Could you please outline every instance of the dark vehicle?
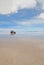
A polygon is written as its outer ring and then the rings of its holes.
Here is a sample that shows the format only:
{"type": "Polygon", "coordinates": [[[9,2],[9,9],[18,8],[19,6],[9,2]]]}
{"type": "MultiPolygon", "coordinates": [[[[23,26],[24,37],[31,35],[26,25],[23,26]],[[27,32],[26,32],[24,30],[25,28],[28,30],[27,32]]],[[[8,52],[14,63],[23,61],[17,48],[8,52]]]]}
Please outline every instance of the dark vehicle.
{"type": "Polygon", "coordinates": [[[17,33],[12,30],[10,33],[11,35],[15,35],[17,33]]]}

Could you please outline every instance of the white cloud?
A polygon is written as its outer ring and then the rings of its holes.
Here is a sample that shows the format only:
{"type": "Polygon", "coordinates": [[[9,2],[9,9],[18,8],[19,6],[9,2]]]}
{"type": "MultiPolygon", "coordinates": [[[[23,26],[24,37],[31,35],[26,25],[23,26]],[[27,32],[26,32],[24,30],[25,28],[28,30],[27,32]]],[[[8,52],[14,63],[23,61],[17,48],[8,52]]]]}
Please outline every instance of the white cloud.
{"type": "Polygon", "coordinates": [[[18,12],[19,9],[28,8],[32,8],[36,7],[37,1],[41,3],[42,6],[41,9],[44,10],[44,0],[0,0],[0,14],[8,14],[13,12],[17,13],[15,12],[18,12]]]}
{"type": "Polygon", "coordinates": [[[12,10],[15,11],[16,11],[20,8],[32,8],[36,6],[36,1],[34,0],[13,0],[13,6],[12,10]]]}
{"type": "Polygon", "coordinates": [[[13,5],[13,1],[11,0],[0,0],[0,15],[2,13],[3,14],[7,14],[11,12],[11,9],[13,5]]]}
{"type": "Polygon", "coordinates": [[[20,7],[21,9],[24,8],[34,8],[36,5],[36,0],[0,0],[0,13],[3,14],[7,14],[13,12],[17,12],[20,7]]]}
{"type": "Polygon", "coordinates": [[[43,19],[44,19],[44,13],[41,13],[38,17],[38,18],[43,19]]]}
{"type": "Polygon", "coordinates": [[[42,8],[40,9],[44,10],[44,0],[37,0],[40,4],[41,2],[42,8]]]}
{"type": "Polygon", "coordinates": [[[29,20],[20,22],[16,22],[20,25],[23,26],[30,26],[34,24],[34,25],[37,24],[43,24],[44,22],[44,20],[40,19],[38,17],[35,19],[29,20]]]}

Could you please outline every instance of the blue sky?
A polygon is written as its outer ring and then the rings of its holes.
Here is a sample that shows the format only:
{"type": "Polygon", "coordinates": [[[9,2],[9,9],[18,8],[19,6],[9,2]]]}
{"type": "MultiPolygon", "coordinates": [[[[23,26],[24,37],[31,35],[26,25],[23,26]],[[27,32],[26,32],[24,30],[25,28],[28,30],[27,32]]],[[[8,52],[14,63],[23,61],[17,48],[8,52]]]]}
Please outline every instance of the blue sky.
{"type": "Polygon", "coordinates": [[[18,35],[20,32],[20,34],[24,34],[28,32],[44,32],[44,0],[32,0],[34,1],[30,0],[13,0],[13,3],[12,0],[7,1],[5,0],[0,0],[1,4],[0,7],[1,5],[0,12],[0,34],[4,34],[2,33],[6,34],[4,33],[9,34],[10,30],[13,30],[17,32],[18,35]],[[5,4],[6,2],[7,4],[8,5],[5,4]],[[3,2],[3,6],[2,4],[3,2]],[[6,6],[5,7],[5,5],[6,5],[6,6]],[[11,5],[12,5],[12,6],[11,7],[11,5]]]}

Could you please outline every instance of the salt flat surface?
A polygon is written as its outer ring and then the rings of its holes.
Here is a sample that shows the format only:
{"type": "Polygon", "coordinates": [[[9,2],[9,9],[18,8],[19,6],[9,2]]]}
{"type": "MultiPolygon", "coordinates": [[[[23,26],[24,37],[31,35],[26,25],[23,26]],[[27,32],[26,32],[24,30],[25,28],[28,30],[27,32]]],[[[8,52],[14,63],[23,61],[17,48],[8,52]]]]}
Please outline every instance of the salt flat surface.
{"type": "Polygon", "coordinates": [[[44,40],[42,39],[28,38],[0,38],[0,65],[44,65],[44,40]]]}

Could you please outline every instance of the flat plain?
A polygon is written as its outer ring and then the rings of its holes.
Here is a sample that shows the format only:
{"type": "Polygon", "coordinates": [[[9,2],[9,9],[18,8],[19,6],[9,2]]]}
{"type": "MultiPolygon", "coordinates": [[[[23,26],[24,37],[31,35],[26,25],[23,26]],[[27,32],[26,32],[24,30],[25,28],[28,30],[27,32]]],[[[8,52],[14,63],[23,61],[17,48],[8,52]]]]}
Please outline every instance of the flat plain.
{"type": "Polygon", "coordinates": [[[44,39],[40,39],[28,38],[0,38],[0,65],[44,65],[44,39]]]}

